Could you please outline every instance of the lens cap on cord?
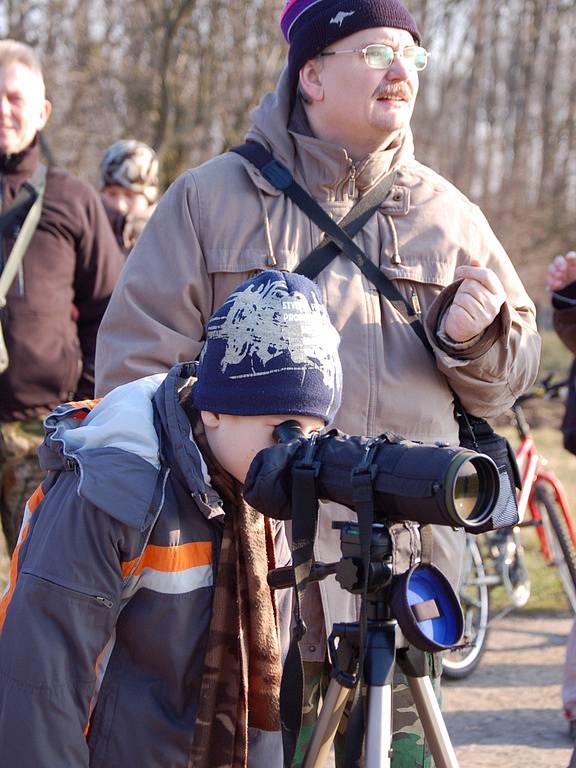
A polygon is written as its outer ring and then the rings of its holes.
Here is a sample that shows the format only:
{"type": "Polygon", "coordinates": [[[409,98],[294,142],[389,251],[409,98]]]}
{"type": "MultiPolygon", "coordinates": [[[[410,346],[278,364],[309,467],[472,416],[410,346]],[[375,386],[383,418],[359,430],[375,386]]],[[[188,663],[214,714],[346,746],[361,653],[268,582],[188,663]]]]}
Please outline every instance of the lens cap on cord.
{"type": "Polygon", "coordinates": [[[464,619],[458,598],[446,576],[437,568],[431,564],[420,564],[414,566],[408,571],[394,578],[391,586],[390,603],[394,616],[397,620],[404,635],[410,644],[419,649],[429,652],[444,651],[459,642],[464,628],[464,619]]]}

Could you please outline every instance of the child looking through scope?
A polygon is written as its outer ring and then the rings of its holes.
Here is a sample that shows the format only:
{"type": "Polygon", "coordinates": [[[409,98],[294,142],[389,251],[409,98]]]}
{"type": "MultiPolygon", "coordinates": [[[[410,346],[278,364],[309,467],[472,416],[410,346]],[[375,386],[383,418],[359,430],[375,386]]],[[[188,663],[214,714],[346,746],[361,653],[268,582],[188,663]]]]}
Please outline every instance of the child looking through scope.
{"type": "Polygon", "coordinates": [[[200,364],[178,364],[166,375],[154,375],[119,387],[100,401],[62,404],[45,421],[46,436],[39,457],[48,475],[28,503],[8,586],[0,607],[0,739],[3,763],[26,768],[136,765],[151,768],[161,765],[182,766],[247,765],[280,768],[283,763],[278,708],[282,647],[290,621],[290,593],[272,595],[265,580],[268,570],[289,560],[282,523],[273,523],[244,503],[242,482],[256,452],[273,444],[273,428],[288,418],[295,419],[306,436],[330,423],[339,405],[341,380],[337,333],[331,325],[315,285],[302,276],[266,270],[239,286],[209,320],[200,364]]]}

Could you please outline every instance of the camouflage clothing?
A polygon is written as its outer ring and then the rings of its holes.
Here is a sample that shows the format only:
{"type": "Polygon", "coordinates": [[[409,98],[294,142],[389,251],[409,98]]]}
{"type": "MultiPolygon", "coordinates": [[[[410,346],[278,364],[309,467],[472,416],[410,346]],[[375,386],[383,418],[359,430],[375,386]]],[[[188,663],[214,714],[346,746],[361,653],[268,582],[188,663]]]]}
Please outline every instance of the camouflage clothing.
{"type": "MultiPolygon", "coordinates": [[[[393,747],[392,768],[434,768],[434,763],[428,746],[424,738],[423,728],[418,716],[408,685],[406,677],[397,667],[394,678],[393,701],[393,747]]],[[[300,768],[303,762],[306,750],[311,739],[317,719],[318,706],[330,683],[330,669],[328,664],[323,662],[304,662],[305,681],[302,726],[293,763],[293,768],[300,768]]],[[[335,762],[337,768],[342,768],[344,764],[347,711],[345,711],[334,740],[335,762]]],[[[440,676],[436,660],[430,657],[431,679],[437,699],[441,702],[440,676]]]]}
{"type": "Polygon", "coordinates": [[[42,419],[0,423],[0,516],[7,545],[10,555],[15,548],[22,521],[25,504],[45,475],[38,462],[36,451],[43,438],[43,428],[42,419]]]}

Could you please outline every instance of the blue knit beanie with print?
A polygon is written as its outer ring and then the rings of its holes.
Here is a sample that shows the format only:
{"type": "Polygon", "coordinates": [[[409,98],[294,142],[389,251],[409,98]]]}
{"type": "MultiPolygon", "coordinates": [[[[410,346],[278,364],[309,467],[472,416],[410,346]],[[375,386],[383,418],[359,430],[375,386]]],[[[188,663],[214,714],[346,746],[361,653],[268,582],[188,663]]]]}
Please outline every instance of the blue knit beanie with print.
{"type": "Polygon", "coordinates": [[[199,361],[196,381],[192,390],[192,402],[195,408],[218,413],[241,415],[289,414],[319,417],[327,423],[331,422],[340,404],[342,373],[338,353],[339,335],[332,325],[315,284],[305,277],[294,273],[268,270],[242,283],[212,316],[207,324],[206,339],[199,361]]]}

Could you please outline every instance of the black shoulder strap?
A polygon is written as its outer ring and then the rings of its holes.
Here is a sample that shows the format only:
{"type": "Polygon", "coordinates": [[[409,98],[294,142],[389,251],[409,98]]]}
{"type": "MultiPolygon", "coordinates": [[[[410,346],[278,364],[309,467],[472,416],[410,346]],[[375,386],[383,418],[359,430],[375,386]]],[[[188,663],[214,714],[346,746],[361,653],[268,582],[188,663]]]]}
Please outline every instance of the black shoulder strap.
{"type": "MultiPolygon", "coordinates": [[[[358,201],[349,212],[337,225],[351,238],[357,234],[382,204],[394,182],[395,173],[387,176],[358,201]]],[[[341,253],[339,246],[330,238],[325,237],[321,243],[298,265],[295,272],[302,274],[310,279],[314,279],[320,272],[330,264],[333,259],[341,253]]]]}
{"type": "Polygon", "coordinates": [[[230,149],[246,159],[259,169],[265,179],[277,189],[283,192],[314,221],[327,236],[321,244],[308,255],[295,271],[312,279],[318,275],[340,252],[344,252],[361,270],[372,283],[380,271],[368,258],[352,239],[380,206],[394,183],[395,173],[389,174],[358,202],[340,224],[336,223],[320,205],[299,185],[295,181],[289,170],[275,158],[263,145],[252,141],[230,149]]]}
{"type": "Polygon", "coordinates": [[[32,177],[31,177],[23,183],[17,195],[10,206],[0,216],[0,237],[5,232],[9,232],[17,224],[21,224],[37,198],[43,196],[45,187],[45,182],[47,170],[45,164],[39,163],[32,177]]]}

